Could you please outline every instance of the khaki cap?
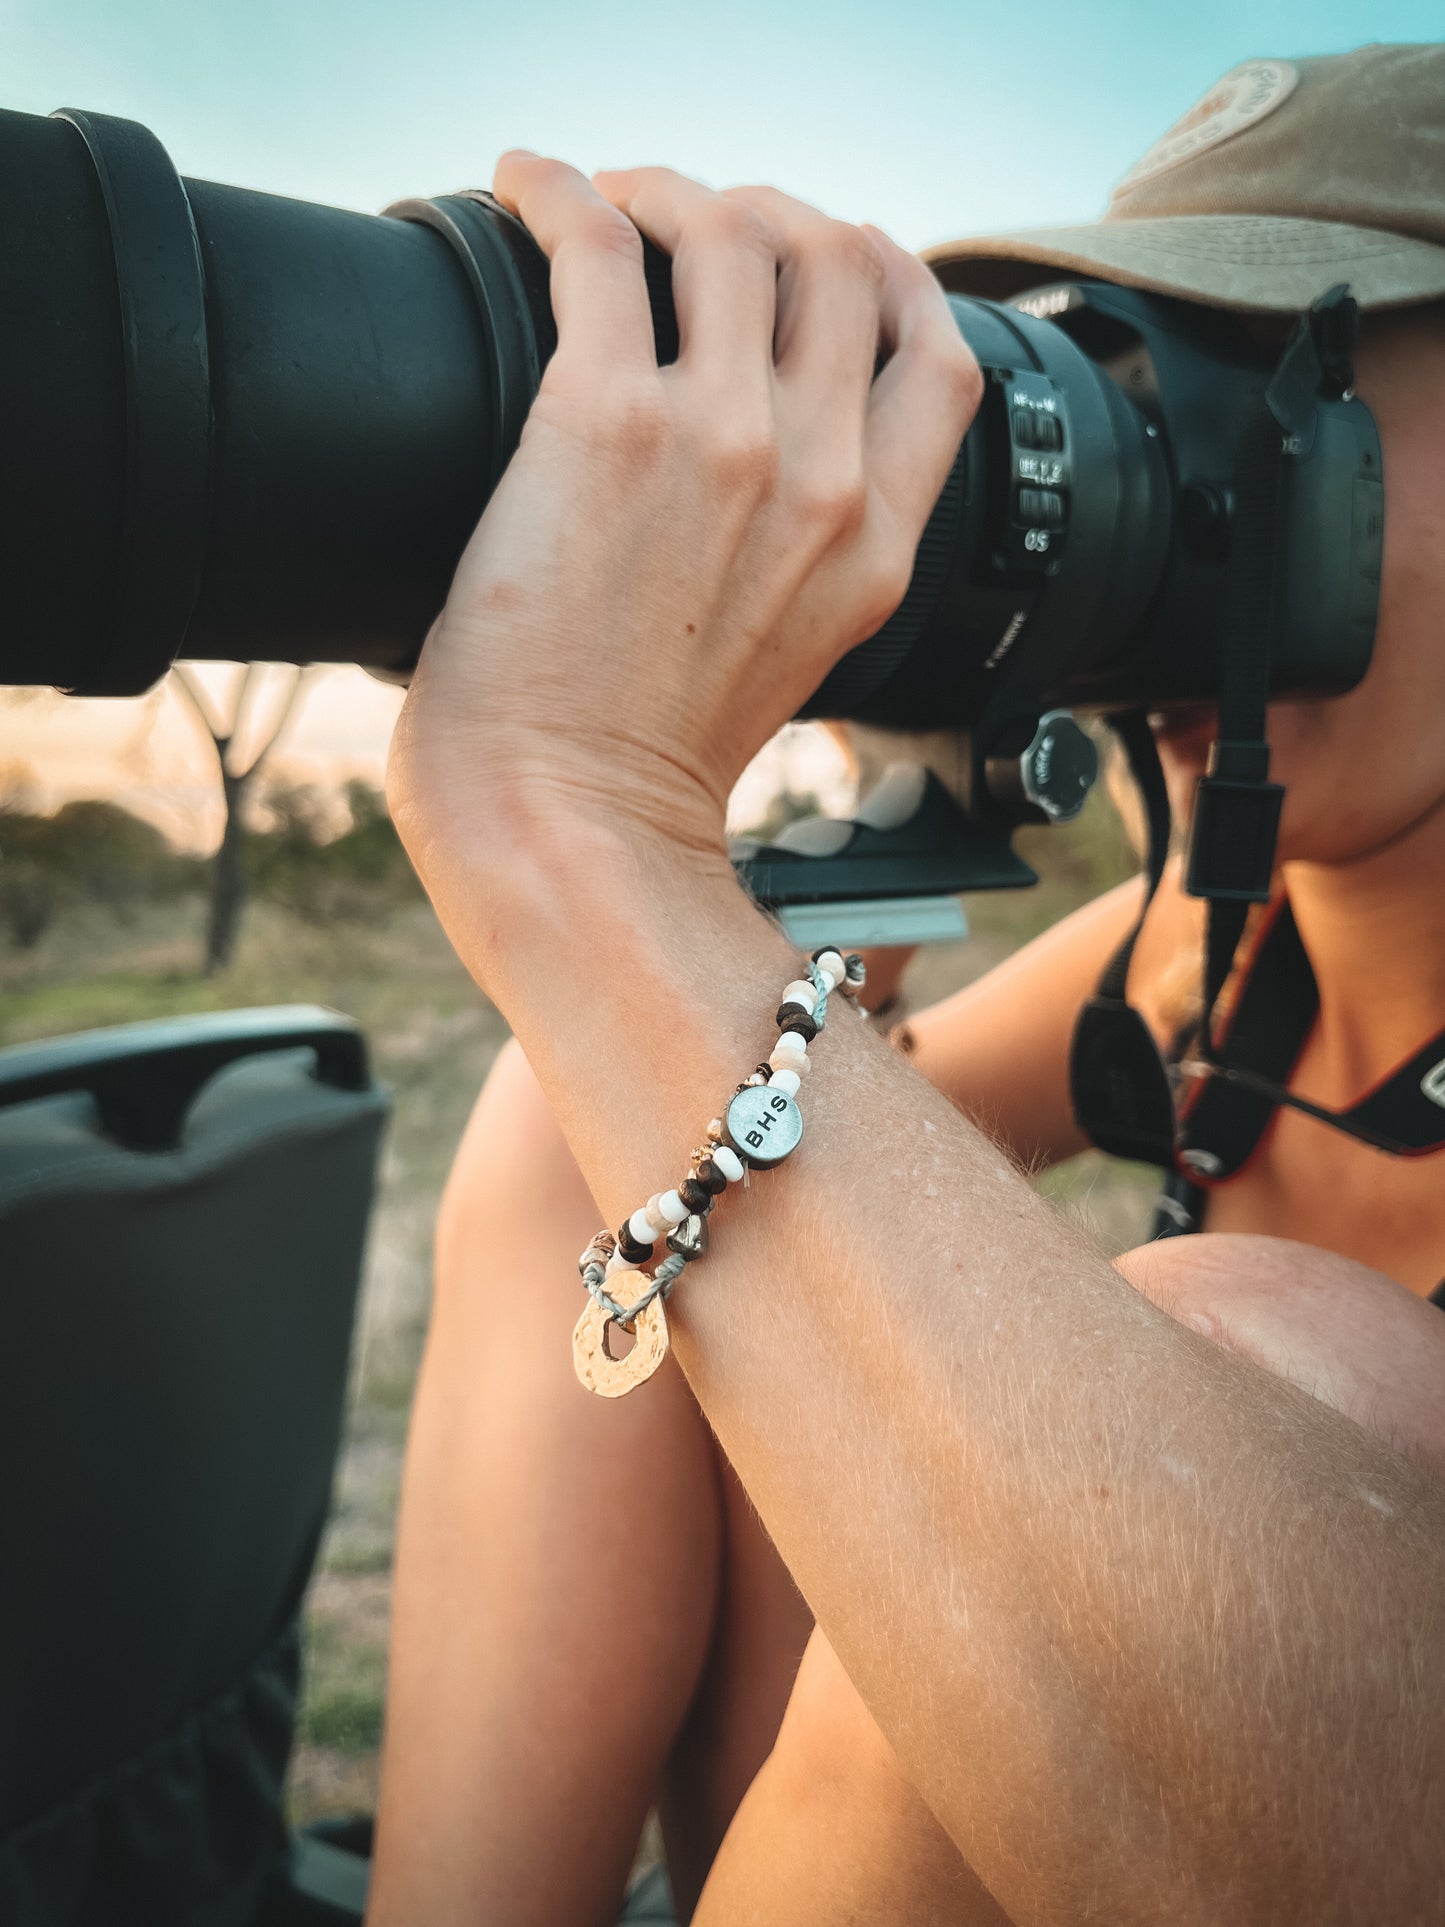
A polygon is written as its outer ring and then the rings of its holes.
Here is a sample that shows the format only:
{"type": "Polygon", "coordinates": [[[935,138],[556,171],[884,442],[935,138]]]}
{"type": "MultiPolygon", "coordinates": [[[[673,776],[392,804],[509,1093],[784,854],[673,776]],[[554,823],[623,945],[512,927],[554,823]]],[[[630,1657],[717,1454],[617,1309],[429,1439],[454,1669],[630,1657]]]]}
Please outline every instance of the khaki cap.
{"type": "Polygon", "coordinates": [[[1395,308],[1445,297],[1445,44],[1368,46],[1337,56],[1249,60],[1225,75],[1119,182],[1099,223],[1027,230],[942,244],[924,253],[947,289],[1000,300],[1052,280],[1087,276],[1241,311],[1299,312],[1331,285],[1345,281],[1363,309],[1395,308]]]}

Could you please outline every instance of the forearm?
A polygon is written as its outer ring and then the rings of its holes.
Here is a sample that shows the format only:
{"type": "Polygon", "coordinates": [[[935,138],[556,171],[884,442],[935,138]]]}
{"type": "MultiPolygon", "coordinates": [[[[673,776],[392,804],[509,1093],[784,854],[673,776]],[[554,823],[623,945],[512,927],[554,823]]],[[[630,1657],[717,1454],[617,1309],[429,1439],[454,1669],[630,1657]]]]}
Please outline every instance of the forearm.
{"type": "MultiPolygon", "coordinates": [[[[708,1258],[686,1274],[668,1309],[679,1357],[707,1414],[845,1665],[924,1795],[1006,1905],[1047,1916],[1099,1895],[1110,1919],[1209,1916],[1227,1886],[1237,1919],[1284,1892],[1370,1890],[1411,1877],[1398,1802],[1426,1792],[1439,1765],[1438,1689],[1417,1680],[1440,1656],[1416,1637],[1441,1595],[1445,1525],[1438,1489],[1366,1433],[1159,1314],[1039,1201],[1002,1157],[848,1009],[835,1007],[802,1092],[806,1137],[793,1158],[722,1201],[708,1258]],[[1373,1860],[1377,1800],[1391,1810],[1389,1865],[1373,1860]]],[[[703,1125],[772,1040],[771,1014],[797,953],[715,865],[700,878],[656,875],[636,852],[629,873],[603,850],[538,853],[535,885],[516,883],[455,938],[478,961],[538,1074],[610,1225],[678,1175],[703,1125]]]]}

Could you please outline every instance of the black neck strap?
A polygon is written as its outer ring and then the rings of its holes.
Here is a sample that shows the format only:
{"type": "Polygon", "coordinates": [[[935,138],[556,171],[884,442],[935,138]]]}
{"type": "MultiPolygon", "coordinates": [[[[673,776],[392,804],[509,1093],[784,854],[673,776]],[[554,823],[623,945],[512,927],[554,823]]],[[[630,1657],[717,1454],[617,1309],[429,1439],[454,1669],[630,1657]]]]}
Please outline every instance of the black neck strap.
{"type": "Polygon", "coordinates": [[[1352,380],[1350,356],[1358,330],[1358,308],[1342,283],[1321,296],[1301,318],[1241,439],[1234,480],[1235,505],[1231,520],[1232,557],[1225,620],[1218,732],[1207,773],[1196,788],[1186,890],[1207,901],[1201,1051],[1206,1061],[1213,1060],[1213,1011],[1230,972],[1251,904],[1270,901],[1283,787],[1268,780],[1267,720],[1283,500],[1292,459],[1310,444],[1319,397],[1341,394],[1352,380]]]}
{"type": "Polygon", "coordinates": [[[1445,1028],[1438,1032],[1352,1105],[1333,1112],[1285,1088],[1316,1020],[1319,1004],[1316,980],[1288,902],[1280,897],[1260,935],[1222,1039],[1213,1058],[1183,1067],[1202,1074],[1181,1108],[1176,1166],[1195,1181],[1216,1181],[1233,1175],[1249,1161],[1277,1108],[1288,1107],[1394,1156],[1423,1156],[1445,1149],[1445,1028]]]}
{"type": "Polygon", "coordinates": [[[1172,1168],[1176,1133],[1174,1094],[1169,1074],[1146,1022],[1127,999],[1127,977],[1137,941],[1161,880],[1169,848],[1171,817],[1167,789],[1153,734],[1143,712],[1131,711],[1108,718],[1124,746],[1147,817],[1146,890],[1135,923],[1107,964],[1094,995],[1083,1004],[1073,1030],[1069,1068],[1071,1103],[1076,1123],[1093,1144],[1110,1155],[1172,1168]]]}

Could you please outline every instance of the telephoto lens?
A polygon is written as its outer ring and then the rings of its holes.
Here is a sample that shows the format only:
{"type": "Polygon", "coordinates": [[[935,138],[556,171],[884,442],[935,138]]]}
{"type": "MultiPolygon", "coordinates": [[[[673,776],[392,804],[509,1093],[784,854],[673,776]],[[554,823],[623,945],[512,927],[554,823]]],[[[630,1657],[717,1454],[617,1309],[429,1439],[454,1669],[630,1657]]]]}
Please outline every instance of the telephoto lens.
{"type": "MultiPolygon", "coordinates": [[[[0,261],[0,485],[0,680],[117,696],[146,690],[176,657],[351,662],[404,677],[445,599],[456,562],[515,448],[554,341],[546,261],[524,228],[481,190],[400,202],[373,216],[180,177],[154,134],[131,121],[66,109],[48,117],[0,113],[0,170],[8,183],[0,261]]],[[[1051,709],[1152,707],[1215,697],[1240,558],[1257,552],[1240,465],[1275,363],[1231,316],[1099,283],[1077,282],[1003,305],[952,294],[952,309],[985,374],[985,396],[921,541],[909,591],[890,621],[839,664],[802,711],[908,729],[969,728],[988,750],[1024,753],[1051,709]]],[[[1348,393],[1321,398],[1278,503],[1271,686],[1278,692],[1344,690],[1365,672],[1373,638],[1383,516],[1378,439],[1367,409],[1348,393]]],[[[666,257],[646,250],[660,361],[677,352],[666,257]]]]}

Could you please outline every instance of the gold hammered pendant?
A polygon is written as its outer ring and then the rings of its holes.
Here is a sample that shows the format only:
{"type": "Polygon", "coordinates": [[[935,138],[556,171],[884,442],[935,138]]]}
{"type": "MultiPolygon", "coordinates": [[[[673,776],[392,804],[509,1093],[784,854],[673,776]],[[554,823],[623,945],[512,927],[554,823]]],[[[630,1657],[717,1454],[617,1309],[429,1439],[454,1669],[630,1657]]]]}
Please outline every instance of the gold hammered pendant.
{"type": "MultiPolygon", "coordinates": [[[[670,1345],[663,1298],[654,1298],[639,1314],[634,1325],[635,1341],[626,1355],[615,1359],[606,1348],[610,1330],[615,1330],[614,1322],[589,1294],[587,1305],[573,1332],[574,1367],[581,1384],[597,1395],[609,1398],[621,1397],[652,1376],[666,1357],[670,1345]]],[[[618,1304],[629,1308],[649,1282],[645,1274],[620,1272],[609,1277],[606,1288],[618,1304]],[[623,1281],[630,1275],[639,1278],[640,1289],[630,1296],[623,1281]]]]}

